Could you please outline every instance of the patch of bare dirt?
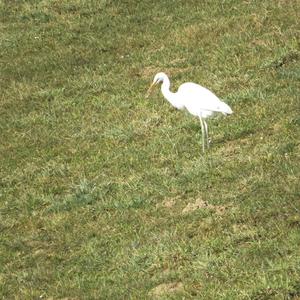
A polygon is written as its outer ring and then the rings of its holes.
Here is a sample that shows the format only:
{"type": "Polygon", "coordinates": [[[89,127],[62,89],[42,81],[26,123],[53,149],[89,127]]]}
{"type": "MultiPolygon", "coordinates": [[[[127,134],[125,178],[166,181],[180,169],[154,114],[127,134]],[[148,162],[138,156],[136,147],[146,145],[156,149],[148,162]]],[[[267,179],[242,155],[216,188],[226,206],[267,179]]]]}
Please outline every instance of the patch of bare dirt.
{"type": "Polygon", "coordinates": [[[154,297],[159,297],[166,294],[175,293],[183,290],[184,287],[182,283],[180,282],[173,282],[171,283],[164,283],[157,286],[150,291],[149,294],[154,297]]]}
{"type": "Polygon", "coordinates": [[[228,208],[228,207],[221,205],[212,205],[205,201],[200,198],[199,198],[193,203],[188,203],[184,209],[182,211],[183,215],[184,214],[190,213],[198,209],[206,209],[214,211],[215,213],[219,215],[223,215],[228,208]]]}
{"type": "Polygon", "coordinates": [[[170,201],[165,201],[163,204],[164,207],[169,208],[173,207],[176,202],[174,201],[176,200],[168,200],[170,201]]]}
{"type": "Polygon", "coordinates": [[[175,205],[177,200],[180,199],[180,196],[177,196],[173,198],[168,198],[166,199],[161,203],[156,204],[156,208],[164,207],[165,208],[171,208],[175,205]]]}

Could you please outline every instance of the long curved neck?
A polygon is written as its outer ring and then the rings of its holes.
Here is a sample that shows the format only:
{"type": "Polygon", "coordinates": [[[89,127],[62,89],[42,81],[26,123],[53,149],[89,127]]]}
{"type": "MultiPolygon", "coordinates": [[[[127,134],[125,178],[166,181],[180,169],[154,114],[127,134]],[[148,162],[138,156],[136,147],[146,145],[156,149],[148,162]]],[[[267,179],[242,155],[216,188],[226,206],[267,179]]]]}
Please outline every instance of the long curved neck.
{"type": "Polygon", "coordinates": [[[161,86],[161,90],[164,97],[172,104],[172,100],[170,100],[174,97],[175,93],[171,92],[170,89],[170,81],[168,77],[166,75],[161,86]]]}
{"type": "Polygon", "coordinates": [[[171,92],[170,89],[170,81],[168,77],[166,76],[163,81],[162,85],[161,86],[161,90],[163,95],[169,103],[178,109],[182,109],[183,107],[179,100],[178,102],[178,98],[176,94],[176,93],[171,92]]]}

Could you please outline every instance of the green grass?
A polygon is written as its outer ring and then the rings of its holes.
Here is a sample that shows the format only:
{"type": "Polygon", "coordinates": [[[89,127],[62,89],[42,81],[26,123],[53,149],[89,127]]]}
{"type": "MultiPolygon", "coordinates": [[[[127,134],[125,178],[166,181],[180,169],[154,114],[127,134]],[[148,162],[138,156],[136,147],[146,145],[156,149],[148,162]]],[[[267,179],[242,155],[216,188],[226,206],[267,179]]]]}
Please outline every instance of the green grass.
{"type": "Polygon", "coordinates": [[[1,34],[0,39],[1,85],[0,114],[0,295],[2,299],[262,299],[300,299],[300,278],[299,107],[300,54],[299,41],[299,2],[279,0],[251,1],[103,1],[64,0],[24,1],[0,1],[1,34]],[[213,141],[211,149],[205,155],[201,154],[200,122],[187,114],[172,108],[157,90],[150,99],[145,99],[145,92],[157,71],[163,71],[170,75],[173,91],[184,81],[195,81],[211,89],[232,107],[234,115],[209,120],[213,141]]]}

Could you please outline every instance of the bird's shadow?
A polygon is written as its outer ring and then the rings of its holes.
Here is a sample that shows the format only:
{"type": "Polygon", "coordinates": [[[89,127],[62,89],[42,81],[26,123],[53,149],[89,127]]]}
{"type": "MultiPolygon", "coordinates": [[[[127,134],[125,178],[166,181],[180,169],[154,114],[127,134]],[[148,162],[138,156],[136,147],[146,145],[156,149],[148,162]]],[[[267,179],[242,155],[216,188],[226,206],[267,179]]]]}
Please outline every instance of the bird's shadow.
{"type": "MultiPolygon", "coordinates": [[[[251,136],[257,132],[254,128],[239,128],[239,130],[234,130],[226,125],[225,128],[223,123],[216,123],[216,119],[208,125],[209,132],[210,146],[223,144],[227,142],[246,138],[251,136]]],[[[180,126],[180,130],[181,130],[187,133],[189,136],[191,132],[195,132],[201,139],[201,130],[200,123],[194,122],[189,122],[180,126]]]]}

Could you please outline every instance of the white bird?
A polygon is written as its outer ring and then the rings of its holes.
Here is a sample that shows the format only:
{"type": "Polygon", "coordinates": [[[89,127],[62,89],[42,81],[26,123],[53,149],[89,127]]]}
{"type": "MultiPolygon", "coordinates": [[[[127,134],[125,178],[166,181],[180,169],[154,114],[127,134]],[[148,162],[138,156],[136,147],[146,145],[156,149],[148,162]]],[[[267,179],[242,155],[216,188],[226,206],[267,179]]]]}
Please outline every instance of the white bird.
{"type": "Polygon", "coordinates": [[[205,119],[211,116],[215,113],[221,113],[225,115],[233,113],[231,108],[225,103],[219,99],[216,95],[206,88],[199,85],[195,83],[189,82],[182,84],[175,93],[170,91],[170,81],[168,77],[165,73],[161,72],[156,74],[152,83],[148,90],[146,97],[149,96],[153,87],[162,82],[161,89],[162,93],[165,98],[169,102],[176,108],[181,110],[185,109],[191,114],[195,116],[199,117],[201,126],[202,138],[202,149],[205,153],[205,135],[207,139],[207,147],[209,147],[208,132],[208,127],[205,119]]]}

